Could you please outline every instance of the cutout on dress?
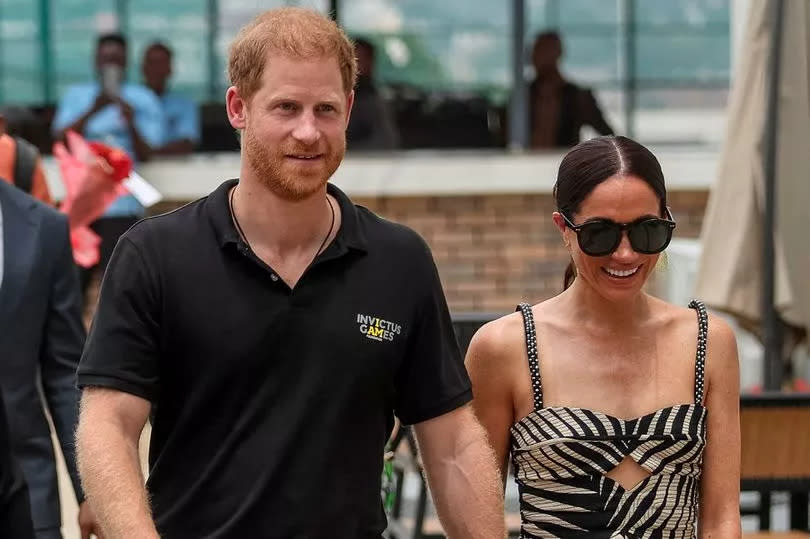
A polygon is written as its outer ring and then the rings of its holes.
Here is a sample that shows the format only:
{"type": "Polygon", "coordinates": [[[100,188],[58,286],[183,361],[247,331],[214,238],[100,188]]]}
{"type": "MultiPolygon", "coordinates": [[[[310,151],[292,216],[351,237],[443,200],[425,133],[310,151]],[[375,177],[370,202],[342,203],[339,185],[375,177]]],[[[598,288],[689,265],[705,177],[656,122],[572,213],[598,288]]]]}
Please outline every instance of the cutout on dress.
{"type": "Polygon", "coordinates": [[[626,456],[620,463],[608,472],[605,476],[620,485],[626,491],[630,491],[634,489],[652,474],[641,466],[629,456],[626,456]]]}

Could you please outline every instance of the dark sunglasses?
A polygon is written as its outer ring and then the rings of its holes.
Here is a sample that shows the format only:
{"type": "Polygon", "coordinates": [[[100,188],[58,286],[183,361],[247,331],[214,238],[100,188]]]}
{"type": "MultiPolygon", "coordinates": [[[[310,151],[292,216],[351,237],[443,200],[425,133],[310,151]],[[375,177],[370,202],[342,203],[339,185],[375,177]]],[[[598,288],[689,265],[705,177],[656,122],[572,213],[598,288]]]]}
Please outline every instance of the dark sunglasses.
{"type": "Polygon", "coordinates": [[[630,223],[620,223],[604,218],[593,219],[577,226],[564,213],[560,212],[567,226],[577,234],[578,244],[584,253],[591,256],[605,256],[614,252],[620,245],[623,232],[626,230],[630,244],[635,251],[644,254],[654,254],[662,252],[670,243],[673,230],[677,226],[668,207],[666,210],[666,219],[650,217],[643,217],[630,223]]]}

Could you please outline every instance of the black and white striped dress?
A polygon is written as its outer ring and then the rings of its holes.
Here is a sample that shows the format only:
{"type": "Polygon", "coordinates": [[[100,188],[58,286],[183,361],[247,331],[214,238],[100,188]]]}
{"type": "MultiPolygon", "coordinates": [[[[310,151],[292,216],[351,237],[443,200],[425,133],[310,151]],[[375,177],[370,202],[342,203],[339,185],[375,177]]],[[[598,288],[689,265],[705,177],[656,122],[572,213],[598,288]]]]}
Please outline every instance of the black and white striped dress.
{"type": "Polygon", "coordinates": [[[511,432],[511,456],[519,489],[522,521],[521,538],[581,537],[598,538],[695,538],[699,487],[706,436],[706,410],[703,406],[704,370],[707,334],[707,313],[702,303],[693,300],[689,306],[697,311],[699,326],[694,403],[682,404],[661,409],[635,419],[625,420],[587,409],[566,407],[543,407],[534,322],[529,304],[521,304],[518,308],[523,313],[535,408],[530,414],[513,425],[511,432]],[[606,475],[626,457],[630,457],[651,474],[628,491],[606,475]]]}

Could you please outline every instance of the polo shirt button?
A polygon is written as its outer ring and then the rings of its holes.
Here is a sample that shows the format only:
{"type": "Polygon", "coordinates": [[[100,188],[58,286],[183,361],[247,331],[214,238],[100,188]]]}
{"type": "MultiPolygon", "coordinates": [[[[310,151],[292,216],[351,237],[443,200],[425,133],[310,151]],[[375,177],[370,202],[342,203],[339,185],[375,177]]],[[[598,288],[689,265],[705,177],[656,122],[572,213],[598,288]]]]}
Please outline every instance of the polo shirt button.
{"type": "Polygon", "coordinates": [[[274,273],[270,277],[273,282],[274,282],[278,281],[279,277],[274,273]]]}

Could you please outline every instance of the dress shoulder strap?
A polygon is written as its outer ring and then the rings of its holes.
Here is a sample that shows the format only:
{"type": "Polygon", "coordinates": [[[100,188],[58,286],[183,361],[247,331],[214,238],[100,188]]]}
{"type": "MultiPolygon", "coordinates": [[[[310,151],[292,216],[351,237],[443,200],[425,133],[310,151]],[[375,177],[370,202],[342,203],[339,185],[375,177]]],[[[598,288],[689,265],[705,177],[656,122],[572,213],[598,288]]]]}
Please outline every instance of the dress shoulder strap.
{"type": "Polygon", "coordinates": [[[539,409],[543,408],[542,387],[538,359],[538,351],[535,325],[532,312],[531,307],[528,303],[521,303],[516,308],[522,313],[529,368],[530,372],[535,409],[539,409]]]}
{"type": "Polygon", "coordinates": [[[702,404],[704,396],[705,378],[705,364],[707,345],[708,319],[707,310],[704,304],[698,300],[693,300],[689,303],[689,307],[695,310],[698,318],[698,332],[695,373],[695,404],[702,404]]]}

